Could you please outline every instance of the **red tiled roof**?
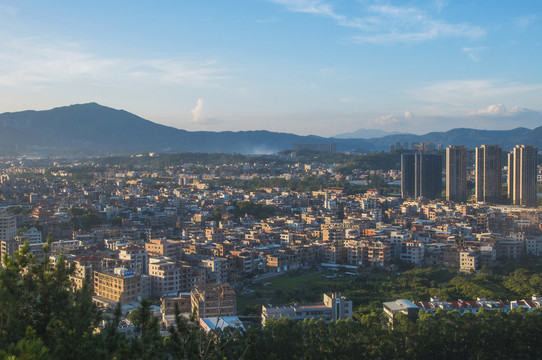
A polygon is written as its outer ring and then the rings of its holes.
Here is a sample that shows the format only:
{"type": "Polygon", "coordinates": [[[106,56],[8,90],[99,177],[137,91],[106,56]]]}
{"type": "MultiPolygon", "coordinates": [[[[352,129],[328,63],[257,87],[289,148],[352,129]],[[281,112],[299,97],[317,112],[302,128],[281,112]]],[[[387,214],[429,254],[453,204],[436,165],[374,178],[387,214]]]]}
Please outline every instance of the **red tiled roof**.
{"type": "Polygon", "coordinates": [[[427,309],[431,309],[431,305],[430,303],[426,301],[422,301],[421,303],[423,307],[423,308],[427,309]]]}
{"type": "Polygon", "coordinates": [[[461,302],[457,301],[450,301],[451,307],[455,309],[456,308],[462,308],[463,306],[463,304],[461,302]]]}

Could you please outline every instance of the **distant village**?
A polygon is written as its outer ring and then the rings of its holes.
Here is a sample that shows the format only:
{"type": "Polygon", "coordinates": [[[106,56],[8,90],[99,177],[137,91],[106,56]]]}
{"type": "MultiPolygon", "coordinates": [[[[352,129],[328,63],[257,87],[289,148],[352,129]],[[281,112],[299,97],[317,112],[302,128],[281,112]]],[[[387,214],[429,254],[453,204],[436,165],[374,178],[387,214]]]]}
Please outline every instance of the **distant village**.
{"type": "MultiPolygon", "coordinates": [[[[74,267],[73,284],[79,288],[88,280],[94,294],[93,301],[106,311],[112,311],[119,302],[125,315],[143,298],[156,299],[155,315],[161,318],[165,328],[173,322],[175,303],[184,314],[194,314],[205,330],[220,326],[241,326],[236,307],[236,285],[245,279],[258,280],[295,270],[315,267],[342,268],[354,274],[376,268],[394,270],[399,261],[422,266],[443,266],[464,272],[489,271],[503,261],[516,261],[525,256],[542,257],[542,211],[535,204],[501,205],[489,197],[468,200],[463,183],[456,182],[460,196],[444,200],[440,191],[432,198],[414,185],[405,184],[407,162],[422,164],[424,153],[403,158],[403,170],[357,170],[348,175],[336,174],[333,164],[297,162],[292,155],[288,161],[278,161],[273,155],[257,161],[216,165],[185,163],[157,170],[144,167],[102,166],[77,160],[30,166],[20,159],[2,160],[0,170],[0,236],[2,260],[25,246],[38,262],[47,257],[54,263],[61,258],[74,267]],[[377,176],[398,189],[397,193],[383,193],[377,188],[349,195],[342,187],[327,187],[317,190],[294,190],[283,187],[263,187],[249,191],[229,185],[216,184],[215,179],[243,180],[279,178],[289,181],[309,177],[320,179],[342,181],[354,184],[366,183],[368,176],[377,176]]],[[[276,306],[262,304],[262,323],[268,318],[289,317],[297,319],[315,317],[328,321],[352,317],[352,302],[338,294],[324,294],[323,303],[276,306]]],[[[427,309],[462,307],[454,303],[444,303],[437,300],[424,303],[400,303],[387,308],[413,307],[427,309]]],[[[460,159],[465,181],[478,179],[477,170],[460,159]]],[[[537,166],[535,148],[534,185],[542,183],[541,167],[537,166]]],[[[506,172],[500,166],[497,170],[499,198],[506,172]]],[[[446,184],[450,175],[438,167],[436,180],[446,184]]],[[[502,306],[531,306],[528,300],[502,306]]],[[[127,319],[123,326],[133,332],[127,319]]]]}

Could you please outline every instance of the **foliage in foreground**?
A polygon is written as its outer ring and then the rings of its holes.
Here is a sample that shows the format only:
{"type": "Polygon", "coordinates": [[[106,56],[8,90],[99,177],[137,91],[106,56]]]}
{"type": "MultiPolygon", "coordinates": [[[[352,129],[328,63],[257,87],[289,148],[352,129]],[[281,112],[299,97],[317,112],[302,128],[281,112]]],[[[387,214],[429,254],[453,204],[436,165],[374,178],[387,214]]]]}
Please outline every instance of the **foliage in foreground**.
{"type": "Polygon", "coordinates": [[[112,315],[101,332],[95,331],[101,320],[100,313],[92,303],[88,288],[72,291],[69,276],[73,270],[65,265],[64,259],[60,258],[55,265],[48,261],[36,265],[25,246],[13,259],[4,258],[5,268],[0,269],[0,359],[247,359],[423,359],[428,358],[513,359],[542,358],[542,348],[537,344],[542,336],[542,313],[538,310],[531,313],[516,311],[506,314],[501,311],[480,311],[477,315],[439,312],[435,316],[421,313],[418,321],[414,322],[399,316],[391,330],[384,315],[375,312],[360,316],[359,321],[340,321],[329,324],[315,320],[296,322],[286,319],[271,321],[264,329],[250,328],[244,332],[229,329],[206,334],[193,322],[176,313],[176,326],[170,329],[166,337],[161,336],[158,322],[151,314],[149,301],[142,301],[141,306],[129,316],[136,327],[136,337],[128,338],[118,332],[120,308],[112,315]]]}

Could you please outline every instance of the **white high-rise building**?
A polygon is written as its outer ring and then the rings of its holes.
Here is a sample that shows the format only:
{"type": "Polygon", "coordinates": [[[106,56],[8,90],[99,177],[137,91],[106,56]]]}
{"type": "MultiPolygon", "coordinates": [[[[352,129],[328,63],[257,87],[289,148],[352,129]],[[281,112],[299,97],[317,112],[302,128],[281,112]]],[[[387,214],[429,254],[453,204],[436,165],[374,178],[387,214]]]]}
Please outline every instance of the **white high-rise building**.
{"type": "Polygon", "coordinates": [[[14,239],[16,235],[17,231],[16,218],[15,216],[4,212],[0,212],[0,245],[1,259],[3,259],[5,253],[11,257],[16,249],[17,251],[18,245],[14,239]]]}

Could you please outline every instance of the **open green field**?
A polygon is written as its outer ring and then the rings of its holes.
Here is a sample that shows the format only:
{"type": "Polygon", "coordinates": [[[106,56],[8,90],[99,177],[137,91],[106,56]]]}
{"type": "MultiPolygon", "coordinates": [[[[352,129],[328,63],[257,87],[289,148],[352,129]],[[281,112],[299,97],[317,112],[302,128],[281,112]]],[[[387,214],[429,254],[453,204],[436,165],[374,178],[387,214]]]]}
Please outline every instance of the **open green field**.
{"type": "Polygon", "coordinates": [[[290,303],[315,302],[322,301],[323,293],[328,292],[338,291],[347,295],[350,289],[354,288],[356,283],[368,275],[364,274],[356,276],[349,275],[342,271],[318,270],[311,270],[307,271],[299,271],[285,274],[275,278],[261,281],[255,284],[250,284],[239,290],[237,297],[237,305],[239,314],[259,314],[262,304],[270,304],[277,305],[290,303]]]}
{"type": "Polygon", "coordinates": [[[262,304],[310,303],[322,301],[323,293],[338,292],[353,301],[354,317],[382,310],[382,302],[398,299],[408,299],[412,301],[429,300],[430,296],[445,300],[472,300],[478,297],[495,300],[530,299],[533,294],[542,294],[542,264],[539,258],[526,258],[519,262],[513,262],[494,269],[494,275],[482,272],[471,274],[461,274],[456,271],[440,267],[422,268],[404,268],[398,271],[390,271],[375,269],[371,272],[365,272],[352,275],[343,270],[334,271],[328,270],[310,270],[291,272],[253,284],[246,280],[244,286],[237,286],[237,307],[239,315],[260,315],[262,304]]]}

